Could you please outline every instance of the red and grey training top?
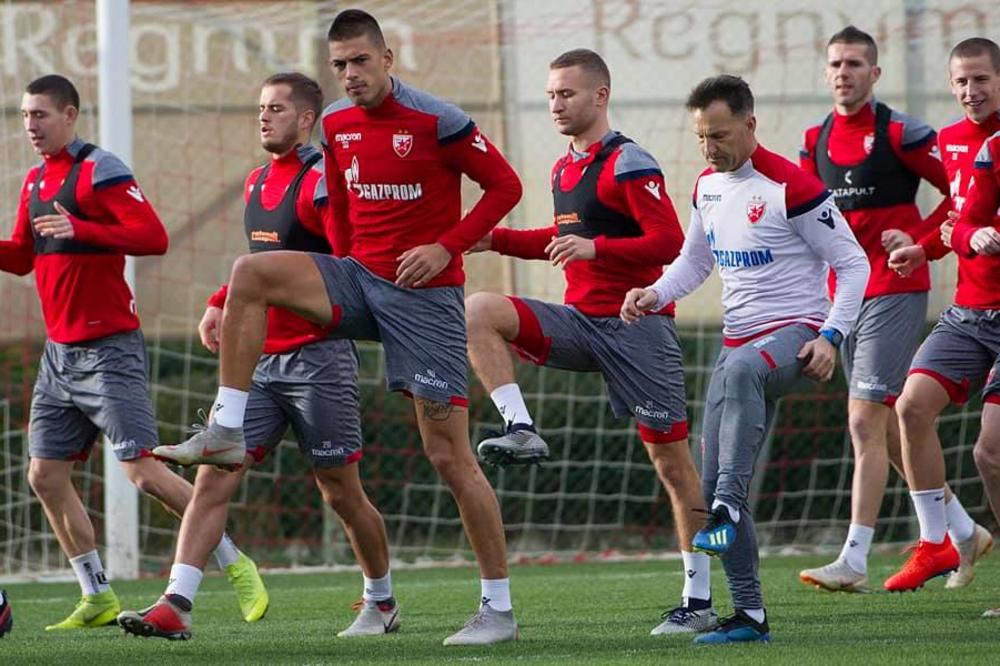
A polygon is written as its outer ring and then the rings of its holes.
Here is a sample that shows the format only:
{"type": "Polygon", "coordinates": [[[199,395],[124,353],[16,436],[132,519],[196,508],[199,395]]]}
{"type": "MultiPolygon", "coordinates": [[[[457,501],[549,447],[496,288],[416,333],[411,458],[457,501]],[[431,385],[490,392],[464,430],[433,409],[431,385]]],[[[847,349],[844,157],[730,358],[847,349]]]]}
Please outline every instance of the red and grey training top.
{"type": "Polygon", "coordinates": [[[960,275],[964,278],[956,293],[955,304],[966,307],[995,310],[1000,309],[1000,255],[977,256],[972,250],[970,244],[972,236],[981,228],[991,226],[1000,230],[1000,130],[985,141],[977,152],[973,164],[972,181],[951,237],[952,246],[959,259],[960,275]]]}
{"type": "MultiPolygon", "coordinates": [[[[888,254],[882,244],[882,233],[889,229],[900,229],[917,241],[929,230],[937,227],[946,219],[949,203],[946,199],[924,220],[914,202],[920,179],[925,179],[944,194],[948,195],[948,181],[937,150],[934,130],[920,121],[874,100],[852,115],[843,115],[836,111],[806,129],[800,160],[801,167],[819,177],[834,195],[835,200],[869,259],[871,272],[864,298],[892,294],[927,291],[930,287],[929,271],[924,267],[904,279],[888,268],[888,254]]],[[[833,291],[832,273],[829,290],[833,291]]]]}
{"type": "MultiPolygon", "coordinates": [[[[244,191],[245,208],[244,225],[251,253],[279,250],[331,253],[331,245],[325,236],[323,217],[327,203],[327,193],[321,165],[322,155],[314,146],[300,146],[288,153],[252,170],[246,180],[244,191]]],[[[268,311],[268,326],[263,353],[276,354],[290,352],[304,345],[324,339],[329,334],[329,328],[315,324],[283,308],[271,307],[268,311]]],[[[228,289],[225,285],[208,299],[208,306],[224,307],[228,289]]]]}
{"type": "Polygon", "coordinates": [[[321,120],[330,206],[326,219],[331,228],[328,234],[349,248],[349,254],[378,276],[395,282],[399,256],[405,251],[424,244],[439,243],[453,255],[450,262],[426,287],[464,285],[462,253],[487,234],[521,198],[521,184],[513,168],[461,109],[424,92],[418,91],[393,78],[391,92],[376,108],[364,109],[345,98],[328,105],[321,120]],[[461,196],[461,174],[465,174],[482,187],[483,193],[478,202],[463,216],[461,196]]]}
{"type": "MultiPolygon", "coordinates": [[[[493,231],[491,249],[502,254],[528,259],[548,259],[545,249],[554,236],[571,234],[594,239],[596,255],[595,259],[570,262],[565,268],[566,286],[564,301],[589,316],[617,316],[627,290],[654,282],[664,266],[678,256],[684,237],[675,209],[667,193],[662,172],[654,157],[627,137],[612,131],[582,152],[570,149],[554,165],[551,176],[555,219],[553,225],[525,230],[498,228],[493,231]]],[[[673,315],[674,305],[670,302],[658,312],[673,315]]]]}
{"type": "Polygon", "coordinates": [[[125,255],[163,255],[169,243],[166,230],[127,166],[111,153],[86,143],[77,138],[56,154],[44,157],[44,162],[28,171],[22,187],[14,232],[10,240],[0,242],[0,270],[21,275],[34,271],[48,338],[69,345],[136,329],[140,324],[133,294],[123,276],[125,255]],[[61,240],[36,236],[31,220],[41,215],[54,214],[56,200],[70,213],[74,234],[73,239],[61,240]]]}
{"type": "MultiPolygon", "coordinates": [[[[938,134],[938,143],[943,163],[948,175],[953,210],[962,211],[973,181],[975,159],[979,149],[988,138],[1000,130],[1000,111],[990,116],[982,123],[975,123],[965,116],[941,129],[938,134]]],[[[954,300],[960,306],[977,308],[988,307],[997,302],[995,278],[998,258],[992,256],[958,255],[958,274],[954,300]]],[[[931,229],[920,242],[929,260],[940,259],[951,252],[951,248],[943,244],[939,228],[931,229]]],[[[993,222],[1000,229],[1000,214],[993,222]]]]}

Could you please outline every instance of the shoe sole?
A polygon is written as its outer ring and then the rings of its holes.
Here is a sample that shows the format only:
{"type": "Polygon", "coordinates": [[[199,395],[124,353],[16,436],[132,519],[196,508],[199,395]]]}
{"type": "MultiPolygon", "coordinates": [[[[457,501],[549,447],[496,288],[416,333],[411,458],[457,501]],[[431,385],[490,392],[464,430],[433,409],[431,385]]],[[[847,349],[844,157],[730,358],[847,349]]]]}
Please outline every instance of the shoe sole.
{"type": "Polygon", "coordinates": [[[750,643],[762,643],[769,644],[771,640],[769,632],[759,637],[746,640],[735,640],[713,641],[703,641],[699,642],[696,637],[694,643],[696,645],[724,645],[750,643]]]}
{"type": "Polygon", "coordinates": [[[126,633],[147,638],[152,637],[159,637],[171,640],[187,640],[191,639],[192,635],[190,631],[172,632],[163,632],[159,630],[154,626],[139,619],[127,617],[119,619],[120,625],[126,633]]]}
{"type": "Polygon", "coordinates": [[[347,633],[343,632],[336,634],[340,638],[357,638],[381,636],[396,633],[400,628],[400,623],[394,623],[388,628],[382,627],[382,631],[375,631],[368,633],[347,633]]]}
{"type": "Polygon", "coordinates": [[[902,587],[894,589],[884,588],[886,591],[891,593],[914,592],[924,587],[926,583],[935,578],[939,577],[946,576],[958,570],[958,566],[930,576],[921,583],[915,586],[909,587],[902,587]]]}
{"type": "Polygon", "coordinates": [[[481,448],[478,452],[480,461],[484,463],[496,466],[531,465],[541,463],[550,459],[550,454],[541,455],[518,456],[501,447],[494,447],[488,446],[481,448]]]}
{"type": "Polygon", "coordinates": [[[832,592],[842,592],[852,594],[866,594],[871,591],[866,587],[853,584],[845,586],[835,586],[829,585],[820,580],[804,574],[800,574],[799,578],[802,583],[815,587],[818,590],[832,592]]]}
{"type": "Polygon", "coordinates": [[[519,641],[520,638],[519,628],[515,630],[513,637],[505,638],[493,641],[485,642],[452,642],[450,644],[446,638],[443,645],[447,647],[464,647],[462,646],[471,647],[489,645],[501,643],[519,641]]]}
{"type": "Polygon", "coordinates": [[[714,550],[709,548],[692,545],[692,551],[702,553],[712,557],[720,556],[729,550],[728,549],[720,550],[714,550]]]}
{"type": "Polygon", "coordinates": [[[117,617],[119,610],[108,620],[89,623],[82,626],[68,627],[61,627],[57,625],[52,625],[45,627],[45,631],[55,632],[66,631],[72,631],[92,629],[96,629],[118,625],[117,617]]]}

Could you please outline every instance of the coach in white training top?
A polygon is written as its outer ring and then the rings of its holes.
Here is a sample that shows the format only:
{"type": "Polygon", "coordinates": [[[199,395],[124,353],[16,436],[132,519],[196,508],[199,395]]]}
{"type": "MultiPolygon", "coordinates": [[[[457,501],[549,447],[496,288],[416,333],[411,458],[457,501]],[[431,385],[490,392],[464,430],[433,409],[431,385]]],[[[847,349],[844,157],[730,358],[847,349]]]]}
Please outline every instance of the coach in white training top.
{"type": "Polygon", "coordinates": [[[702,487],[711,510],[706,526],[694,538],[693,549],[722,556],[736,612],[715,631],[697,636],[698,644],[770,640],[760,587],[756,536],[747,501],[754,464],[778,398],[793,389],[803,376],[826,382],[834,370],[838,345],[857,319],[870,271],[867,258],[823,183],[788,160],[765,149],[756,141],[752,91],[740,77],[724,75],[707,79],[694,88],[687,101],[703,155],[710,166],[699,177],[695,185],[692,214],[681,256],[649,287],[628,292],[620,315],[627,322],[697,289],[717,265],[723,282],[724,334],[722,348],[707,392],[703,439],[702,487]],[[826,295],[827,267],[835,269],[838,279],[832,308],[826,295]]]}

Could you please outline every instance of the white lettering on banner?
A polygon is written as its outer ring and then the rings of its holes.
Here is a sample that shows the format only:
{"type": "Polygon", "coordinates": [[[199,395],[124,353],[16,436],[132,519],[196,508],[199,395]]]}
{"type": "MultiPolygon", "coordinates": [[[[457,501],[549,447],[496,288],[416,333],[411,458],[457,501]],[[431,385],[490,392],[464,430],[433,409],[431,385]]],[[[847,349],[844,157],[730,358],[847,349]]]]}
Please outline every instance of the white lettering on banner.
{"type": "MultiPolygon", "coordinates": [[[[185,9],[187,13],[165,13],[156,3],[142,3],[133,7],[130,35],[132,74],[132,84],[137,92],[166,92],[177,88],[184,76],[216,76],[227,69],[250,74],[254,62],[260,62],[271,70],[311,70],[315,62],[318,44],[325,46],[325,27],[310,13],[303,12],[300,20],[279,22],[273,27],[250,11],[228,11],[223,2],[218,14],[210,7],[185,9]]],[[[72,78],[97,77],[95,15],[82,9],[71,14],[55,3],[11,3],[0,6],[0,53],[3,59],[3,73],[10,78],[22,76],[25,69],[38,72],[62,71],[72,78]]],[[[418,71],[414,27],[402,20],[388,19],[381,22],[383,30],[391,39],[398,63],[405,70],[418,71]]],[[[180,6],[185,3],[164,2],[162,6],[180,6]]]]}

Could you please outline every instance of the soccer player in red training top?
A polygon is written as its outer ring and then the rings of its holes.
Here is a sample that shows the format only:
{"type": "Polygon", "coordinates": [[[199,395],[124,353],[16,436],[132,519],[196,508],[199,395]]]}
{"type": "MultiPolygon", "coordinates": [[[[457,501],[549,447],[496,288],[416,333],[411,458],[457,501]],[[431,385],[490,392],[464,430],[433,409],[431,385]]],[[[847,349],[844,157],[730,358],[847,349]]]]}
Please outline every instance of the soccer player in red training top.
{"type": "Polygon", "coordinates": [[[692,539],[693,549],[722,557],[736,612],[714,631],[697,636],[695,643],[769,641],[770,635],[759,577],[756,532],[748,501],[754,466],[779,397],[792,390],[805,377],[827,382],[835,368],[838,340],[851,331],[859,311],[869,270],[864,254],[829,193],[818,179],[756,143],[753,95],[748,85],[739,77],[724,75],[704,80],[692,92],[687,100],[703,155],[710,166],[696,180],[691,219],[681,254],[651,287],[629,290],[620,312],[624,321],[633,322],[696,289],[717,265],[722,282],[724,342],[706,394],[703,433],[702,490],[712,509],[705,526],[692,539]],[[827,265],[836,269],[839,276],[832,307],[822,289],[827,265]]]}
{"type": "Polygon", "coordinates": [[[234,264],[222,323],[220,386],[209,427],[182,445],[193,454],[187,458],[210,464],[240,464],[245,454],[243,417],[252,375],[263,346],[267,306],[283,306],[332,329],[332,336],[381,341],[384,347],[388,388],[413,395],[424,451],[456,499],[468,539],[480,565],[483,603],[463,629],[445,640],[446,645],[485,644],[517,639],[517,626],[511,606],[502,520],[495,494],[472,453],[468,437],[466,333],[464,315],[462,253],[487,234],[519,200],[522,188],[514,170],[463,111],[426,93],[414,90],[388,74],[394,60],[375,18],[360,10],[346,10],[336,16],[329,32],[330,64],[348,96],[328,106],[321,121],[331,211],[327,218],[336,243],[345,242],[350,249],[347,259],[317,253],[267,252],[243,257],[234,264]],[[460,189],[463,172],[484,188],[481,199],[463,217],[460,189]]]}
{"type": "MultiPolygon", "coordinates": [[[[912,243],[947,220],[948,198],[924,221],[914,201],[921,178],[948,194],[947,178],[938,155],[934,131],[924,123],[896,111],[874,98],[872,89],[880,76],[877,46],[870,35],[850,25],[831,37],[827,46],[826,79],[836,106],[824,121],[806,129],[800,166],[817,175],[834,194],[836,201],[870,260],[871,273],[857,327],[843,342],[843,362],[849,389],[848,422],[855,458],[851,499],[851,522],[839,557],[828,565],[800,572],[802,582],[833,591],[859,592],[868,589],[867,561],[887,481],[890,461],[902,475],[898,425],[893,406],[902,389],[911,360],[923,333],[930,281],[927,268],[904,280],[887,267],[888,252],[912,243]]],[[[973,548],[977,540],[975,525],[951,491],[947,499],[953,539],[973,548]]],[[[957,587],[969,582],[956,578],[948,583],[957,587]]]]}
{"type": "Polygon", "coordinates": [[[600,371],[605,378],[614,412],[620,417],[635,415],[644,446],[671,499],[686,573],[681,606],[667,612],[653,635],[714,629],[717,617],[711,605],[708,555],[691,552],[691,540],[702,522],[695,511],[705,509],[697,472],[690,455],[681,350],[674,323],[672,302],[634,326],[627,326],[617,317],[625,294],[633,286],[652,283],[679,252],[684,236],[655,158],[631,140],[609,128],[610,73],[604,60],[595,52],[580,48],[561,55],[551,62],[547,90],[551,115],[559,132],[572,138],[568,152],[556,162],[551,175],[555,224],[528,230],[495,229],[476,247],[527,259],[547,259],[564,269],[567,283],[564,305],[482,291],[467,298],[470,361],[506,423],[506,433],[479,444],[480,457],[500,464],[534,461],[547,455],[548,447],[537,433],[515,378],[508,342],[534,363],[578,371],[600,371]]]}
{"type": "MultiPolygon", "coordinates": [[[[363,608],[352,626],[338,635],[347,636],[382,634],[398,629],[399,617],[390,582],[387,541],[382,518],[366,497],[358,473],[361,441],[356,348],[350,340],[327,338],[327,329],[280,308],[270,308],[263,354],[255,370],[244,420],[245,439],[250,443],[241,473],[231,474],[206,466],[199,468],[194,496],[182,522],[175,560],[164,596],[149,609],[123,612],[118,621],[128,633],[175,638],[190,637],[192,606],[212,543],[216,543],[226,521],[228,503],[242,481],[243,471],[276,447],[290,424],[302,450],[312,463],[314,478],[325,501],[339,514],[364,575],[363,608]]],[[[319,84],[301,73],[274,74],[262,84],[259,117],[261,145],[272,157],[267,165],[253,169],[246,180],[244,225],[251,253],[285,250],[331,253],[323,224],[328,195],[321,167],[322,153],[308,143],[322,108],[323,94],[319,84]]],[[[218,330],[228,290],[225,285],[211,297],[199,328],[203,344],[212,352],[219,352],[218,330]]],[[[163,446],[153,452],[173,459],[175,447],[163,446]]]]}
{"type": "MultiPolygon", "coordinates": [[[[180,518],[192,495],[192,486],[150,455],[157,442],[157,429],[149,389],[146,351],[132,292],[123,275],[125,255],[163,255],[168,245],[166,230],[128,168],[117,157],[76,137],[75,128],[81,99],[73,84],[63,76],[47,75],[29,83],[20,106],[28,139],[44,162],[28,171],[23,186],[12,240],[0,241],[0,270],[22,275],[34,271],[48,338],[45,345],[32,398],[29,428],[29,481],[80,584],[83,597],[71,615],[47,630],[90,628],[113,623],[120,609],[118,599],[108,582],[96,546],[94,529],[70,477],[76,461],[86,459],[99,432],[106,434],[129,479],[143,492],[157,499],[172,513],[180,518]]],[[[216,558],[235,586],[242,607],[267,604],[267,596],[253,563],[222,533],[216,537],[216,558]]],[[[108,520],[113,520],[113,507],[108,507],[108,520]]]]}
{"type": "MultiPolygon", "coordinates": [[[[966,117],[940,130],[939,145],[951,181],[953,206],[962,215],[953,232],[946,225],[940,233],[932,232],[917,244],[894,251],[889,264],[903,275],[908,275],[930,259],[942,258],[948,251],[946,240],[955,248],[958,261],[958,281],[953,305],[945,311],[916,354],[898,404],[907,477],[921,532],[917,550],[900,572],[885,582],[885,588],[894,591],[916,589],[931,577],[959,566],[958,576],[966,571],[944,531],[950,517],[941,506],[945,474],[940,443],[936,430],[936,418],[950,402],[964,404],[972,386],[985,382],[981,431],[973,453],[994,511],[1000,508],[1000,381],[995,374],[1000,343],[1000,300],[997,282],[1000,277],[1000,257],[995,256],[998,218],[995,196],[996,134],[1000,129],[1000,50],[994,42],[979,37],[962,41],[953,49],[949,59],[950,85],[966,117]]],[[[992,535],[982,533],[976,553],[979,557],[992,547],[992,535]]]]}

